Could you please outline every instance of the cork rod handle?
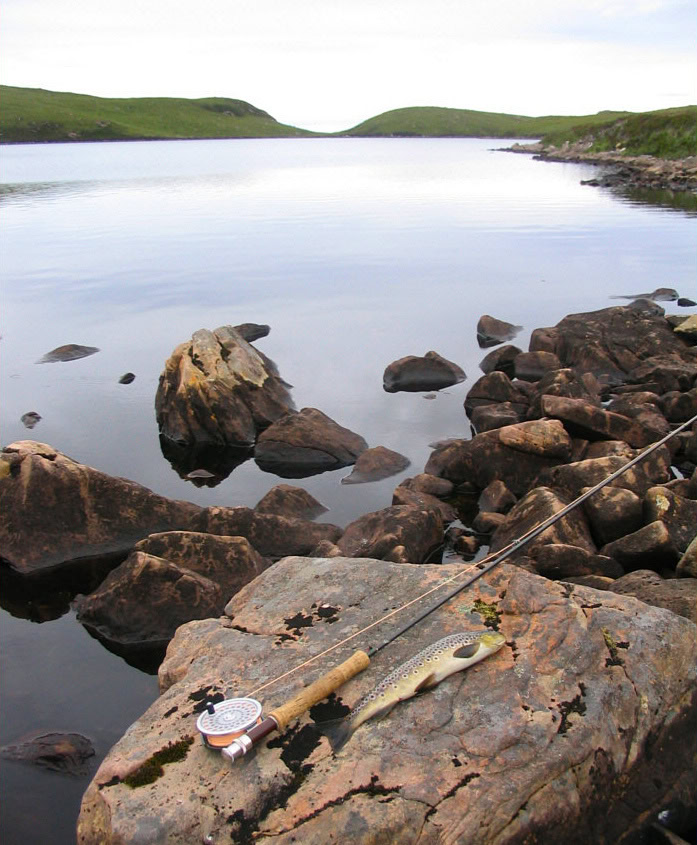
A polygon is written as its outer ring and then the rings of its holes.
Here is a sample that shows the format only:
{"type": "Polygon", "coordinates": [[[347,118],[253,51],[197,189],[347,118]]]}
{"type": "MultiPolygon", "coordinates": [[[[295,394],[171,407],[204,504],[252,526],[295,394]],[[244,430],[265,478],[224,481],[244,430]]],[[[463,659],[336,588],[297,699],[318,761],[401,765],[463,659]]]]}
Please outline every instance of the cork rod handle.
{"type": "Polygon", "coordinates": [[[272,718],[278,723],[279,730],[283,731],[290,721],[326,697],[364,669],[369,665],[370,659],[364,651],[357,650],[352,656],[304,689],[292,699],[269,713],[272,718]]]}

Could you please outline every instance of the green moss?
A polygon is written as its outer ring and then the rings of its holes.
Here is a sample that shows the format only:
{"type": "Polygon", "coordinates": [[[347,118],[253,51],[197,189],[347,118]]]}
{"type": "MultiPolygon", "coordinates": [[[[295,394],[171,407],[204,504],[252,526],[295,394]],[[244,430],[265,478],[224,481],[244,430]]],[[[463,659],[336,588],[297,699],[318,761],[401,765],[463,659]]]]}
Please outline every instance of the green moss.
{"type": "Polygon", "coordinates": [[[195,740],[192,736],[175,743],[168,743],[168,745],[156,752],[134,771],[121,781],[132,788],[144,786],[154,782],[164,775],[164,765],[183,760],[187,755],[190,747],[195,740]]]}
{"type": "Polygon", "coordinates": [[[603,628],[602,632],[605,644],[609,651],[610,657],[606,659],[606,666],[617,665],[623,665],[623,660],[618,655],[618,648],[626,648],[628,643],[618,643],[607,628],[603,628]]]}
{"type": "Polygon", "coordinates": [[[480,615],[485,625],[497,631],[500,620],[501,613],[496,610],[496,603],[488,604],[479,598],[472,604],[472,609],[480,615]]]}

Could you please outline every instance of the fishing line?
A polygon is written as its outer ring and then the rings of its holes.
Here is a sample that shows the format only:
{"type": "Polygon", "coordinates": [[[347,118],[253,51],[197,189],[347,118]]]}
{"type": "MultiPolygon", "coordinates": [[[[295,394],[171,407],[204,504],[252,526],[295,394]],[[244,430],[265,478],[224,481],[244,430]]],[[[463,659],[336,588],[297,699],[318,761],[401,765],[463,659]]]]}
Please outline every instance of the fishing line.
{"type": "Polygon", "coordinates": [[[261,691],[316,661],[406,609],[450,583],[455,581],[471,572],[477,570],[469,579],[447,594],[380,644],[366,650],[366,654],[371,657],[452,598],[550,527],[598,491],[666,443],[673,437],[697,421],[697,414],[645,449],[632,459],[554,514],[536,525],[497,552],[489,555],[473,564],[467,569],[439,582],[433,587],[363,628],[313,656],[291,669],[257,687],[246,695],[250,698],[261,691]]]}

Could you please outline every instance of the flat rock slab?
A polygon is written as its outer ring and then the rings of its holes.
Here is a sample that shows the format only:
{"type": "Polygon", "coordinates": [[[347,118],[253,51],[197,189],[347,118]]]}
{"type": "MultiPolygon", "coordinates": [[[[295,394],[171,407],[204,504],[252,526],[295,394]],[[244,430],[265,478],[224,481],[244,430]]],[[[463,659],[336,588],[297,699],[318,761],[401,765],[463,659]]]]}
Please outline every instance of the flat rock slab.
{"type": "Polygon", "coordinates": [[[136,541],[152,533],[174,529],[197,529],[202,509],[195,504],[167,499],[132,481],[108,475],[76,461],[45,444],[34,441],[18,441],[4,448],[0,456],[0,543],[3,558],[19,573],[26,575],[53,568],[76,559],[102,556],[128,551],[136,541]]]}
{"type": "Polygon", "coordinates": [[[415,392],[437,390],[460,383],[466,379],[466,374],[458,365],[444,358],[434,351],[429,351],[423,356],[407,356],[391,363],[385,370],[383,376],[383,387],[386,392],[396,392],[400,391],[415,392]]]}
{"type": "Polygon", "coordinates": [[[361,436],[339,424],[316,408],[304,408],[296,413],[288,413],[266,429],[259,437],[254,452],[255,461],[262,470],[288,478],[300,478],[354,464],[358,456],[368,448],[368,444],[361,436]]]}
{"type": "MultiPolygon", "coordinates": [[[[346,637],[447,577],[470,569],[462,566],[403,566],[362,559],[285,558],[238,594],[227,607],[228,617],[187,624],[178,630],[159,673],[163,694],[106,756],[84,797],[78,825],[79,844],[120,842],[177,845],[267,842],[276,844],[337,842],[464,843],[507,845],[522,841],[557,842],[563,827],[565,844],[629,841],[671,799],[687,807],[694,799],[696,644],[692,622],[629,597],[546,580],[511,566],[498,567],[375,656],[370,667],[339,690],[338,695],[229,768],[199,741],[194,723],[207,698],[247,694],[346,637]],[[485,621],[503,632],[508,642],[500,652],[424,694],[401,704],[385,719],[366,722],[336,757],[313,725],[357,700],[395,667],[432,642],[460,630],[485,630],[485,621]],[[175,756],[148,785],[132,788],[123,779],[162,754],[175,756]]],[[[267,712],[361,647],[375,642],[405,621],[401,616],[258,693],[267,712]]]]}

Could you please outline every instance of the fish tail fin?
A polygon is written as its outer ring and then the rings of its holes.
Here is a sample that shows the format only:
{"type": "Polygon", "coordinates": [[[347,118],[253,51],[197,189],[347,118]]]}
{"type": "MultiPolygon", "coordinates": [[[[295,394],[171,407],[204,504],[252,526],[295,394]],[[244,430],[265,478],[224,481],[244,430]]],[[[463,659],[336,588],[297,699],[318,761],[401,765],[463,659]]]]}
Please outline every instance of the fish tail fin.
{"type": "Polygon", "coordinates": [[[353,732],[352,723],[351,718],[343,718],[320,723],[316,723],[315,728],[328,739],[334,753],[338,752],[348,740],[353,732]]]}

